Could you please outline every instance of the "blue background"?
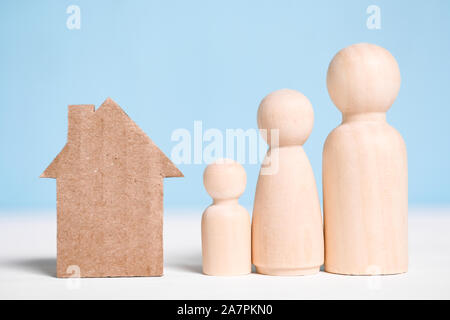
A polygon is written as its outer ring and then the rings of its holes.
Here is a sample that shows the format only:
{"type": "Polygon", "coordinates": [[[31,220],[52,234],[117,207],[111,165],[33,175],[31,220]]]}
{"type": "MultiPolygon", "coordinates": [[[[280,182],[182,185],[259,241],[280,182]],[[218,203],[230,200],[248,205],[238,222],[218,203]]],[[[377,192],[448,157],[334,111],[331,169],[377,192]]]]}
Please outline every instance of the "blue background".
{"type": "MultiPolygon", "coordinates": [[[[45,210],[55,208],[55,180],[37,178],[65,144],[67,129],[67,105],[85,103],[99,105],[109,96],[119,103],[137,124],[169,155],[175,143],[170,140],[173,129],[184,128],[193,131],[193,120],[203,120],[203,128],[256,128],[256,112],[260,100],[271,91],[285,87],[300,90],[311,100],[315,111],[315,127],[305,147],[321,191],[321,154],[324,141],[329,132],[339,124],[341,115],[329,99],[325,81],[328,64],[338,50],[354,43],[371,42],[387,48],[398,60],[402,76],[402,85],[398,99],[388,113],[388,120],[403,136],[407,144],[409,160],[409,197],[411,206],[446,206],[450,204],[449,94],[450,86],[450,1],[355,1],[286,1],[65,1],[9,1],[0,3],[0,211],[45,210]],[[73,3],[81,8],[81,30],[70,30],[66,27],[67,7],[73,3]],[[366,8],[373,3],[381,8],[381,30],[368,30],[366,8]]],[[[166,207],[203,209],[211,202],[202,185],[202,175],[205,165],[179,165],[186,178],[165,180],[166,207]]],[[[240,202],[251,209],[259,165],[246,165],[249,185],[240,202]]]]}

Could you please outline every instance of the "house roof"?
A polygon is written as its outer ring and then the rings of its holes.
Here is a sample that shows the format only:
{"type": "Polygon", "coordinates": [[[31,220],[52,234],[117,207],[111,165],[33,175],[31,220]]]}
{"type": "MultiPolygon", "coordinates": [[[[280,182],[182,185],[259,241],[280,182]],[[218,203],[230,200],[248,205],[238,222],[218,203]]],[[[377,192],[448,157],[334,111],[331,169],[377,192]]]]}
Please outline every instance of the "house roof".
{"type": "MultiPolygon", "coordinates": [[[[151,150],[150,154],[153,159],[148,160],[158,159],[159,168],[161,176],[166,177],[183,177],[182,173],[173,163],[139,127],[121,108],[117,103],[110,98],[107,98],[97,110],[94,110],[95,107],[91,105],[69,106],[69,127],[71,126],[70,121],[76,121],[77,119],[71,120],[70,112],[71,108],[77,108],[81,110],[80,108],[84,108],[89,111],[89,117],[97,117],[104,118],[111,114],[118,115],[119,117],[124,123],[125,130],[137,136],[142,144],[142,140],[151,150]]],[[[41,175],[40,178],[58,178],[58,174],[60,169],[59,165],[62,159],[67,155],[71,145],[69,138],[68,141],[64,147],[41,175]]],[[[89,126],[89,130],[93,130],[89,126]]]]}

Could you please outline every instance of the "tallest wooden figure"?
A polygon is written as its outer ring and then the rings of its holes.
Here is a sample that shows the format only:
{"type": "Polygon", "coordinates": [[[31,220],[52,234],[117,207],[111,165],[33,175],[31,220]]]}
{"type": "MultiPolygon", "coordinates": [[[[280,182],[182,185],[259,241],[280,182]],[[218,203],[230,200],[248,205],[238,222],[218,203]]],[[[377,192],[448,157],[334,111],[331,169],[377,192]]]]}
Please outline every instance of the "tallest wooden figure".
{"type": "Polygon", "coordinates": [[[407,213],[408,209],[407,180],[407,158],[405,144],[400,134],[386,122],[386,111],[390,108],[397,96],[400,86],[400,73],[396,60],[386,49],[370,44],[357,44],[343,49],[333,58],[328,69],[327,84],[331,99],[343,115],[341,125],[332,131],[325,142],[323,154],[323,180],[325,243],[325,270],[333,273],[359,275],[393,274],[406,272],[408,264],[407,245],[407,213]]]}

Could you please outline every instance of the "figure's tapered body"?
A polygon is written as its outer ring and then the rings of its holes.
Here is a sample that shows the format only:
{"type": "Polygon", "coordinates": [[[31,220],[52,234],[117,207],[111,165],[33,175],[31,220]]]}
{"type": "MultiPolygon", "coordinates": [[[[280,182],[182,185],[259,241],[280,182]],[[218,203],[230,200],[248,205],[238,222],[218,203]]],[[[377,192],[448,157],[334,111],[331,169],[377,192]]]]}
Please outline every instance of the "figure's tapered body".
{"type": "Polygon", "coordinates": [[[227,202],[217,201],[205,210],[202,217],[202,232],[203,272],[208,275],[224,276],[249,274],[251,271],[251,222],[249,212],[235,200],[227,202]]]}
{"type": "Polygon", "coordinates": [[[386,122],[386,113],[396,98],[400,85],[400,75],[397,63],[388,51],[378,46],[367,44],[357,44],[340,51],[330,64],[327,81],[330,95],[333,101],[343,114],[342,124],[332,131],[325,142],[323,154],[323,184],[325,243],[325,271],[334,273],[356,275],[395,274],[407,271],[408,263],[407,218],[408,202],[407,179],[408,181],[406,146],[400,134],[386,122]]]}
{"type": "Polygon", "coordinates": [[[297,91],[284,89],[275,92],[267,96],[262,102],[258,111],[258,124],[260,129],[267,130],[267,141],[270,147],[264,162],[268,167],[262,166],[257,185],[254,204],[252,228],[252,260],[258,273],[273,275],[304,275],[317,273],[322,265],[324,256],[322,221],[316,184],[311,166],[302,146],[310,134],[313,124],[313,109],[307,98],[297,91]],[[274,129],[278,131],[278,143],[273,139],[274,129]]]}
{"type": "Polygon", "coordinates": [[[270,175],[260,175],[257,186],[253,216],[253,261],[258,273],[278,275],[296,275],[317,273],[323,262],[323,245],[322,222],[320,206],[315,180],[311,166],[302,146],[289,146],[270,150],[267,156],[273,161],[278,161],[278,173],[270,175]],[[274,153],[279,153],[274,157],[270,156],[274,153]]]}
{"type": "Polygon", "coordinates": [[[400,134],[385,121],[381,115],[368,115],[366,120],[347,120],[330,134],[324,146],[323,161],[323,185],[326,240],[326,271],[343,274],[392,274],[406,272],[408,263],[407,250],[407,170],[406,147],[400,134]]]}

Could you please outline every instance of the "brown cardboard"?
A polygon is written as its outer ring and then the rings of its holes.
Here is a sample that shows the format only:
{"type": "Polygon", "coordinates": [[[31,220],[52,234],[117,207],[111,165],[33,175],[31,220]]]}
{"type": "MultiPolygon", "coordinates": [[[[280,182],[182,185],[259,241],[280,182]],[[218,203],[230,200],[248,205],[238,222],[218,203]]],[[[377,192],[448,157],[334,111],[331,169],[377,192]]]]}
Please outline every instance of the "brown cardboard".
{"type": "Polygon", "coordinates": [[[57,277],[73,277],[73,270],[79,271],[79,277],[108,277],[159,276],[163,275],[163,178],[168,177],[180,177],[184,176],[153,142],[127,115],[112,99],[108,98],[96,111],[94,105],[69,105],[68,139],[66,145],[40,177],[57,179],[57,277]]]}

